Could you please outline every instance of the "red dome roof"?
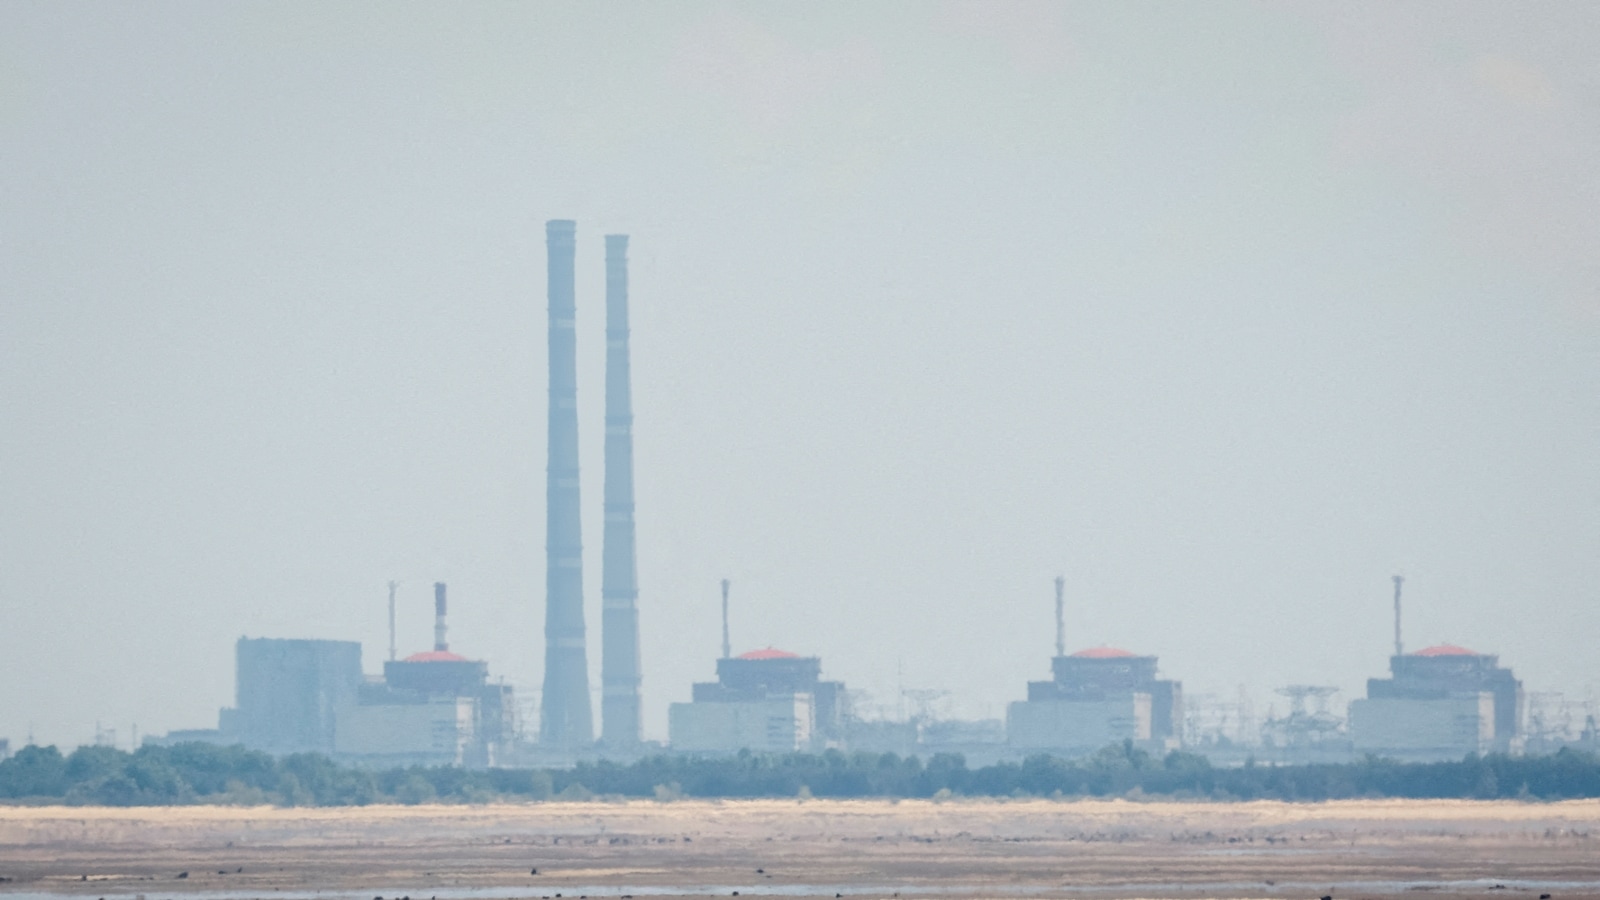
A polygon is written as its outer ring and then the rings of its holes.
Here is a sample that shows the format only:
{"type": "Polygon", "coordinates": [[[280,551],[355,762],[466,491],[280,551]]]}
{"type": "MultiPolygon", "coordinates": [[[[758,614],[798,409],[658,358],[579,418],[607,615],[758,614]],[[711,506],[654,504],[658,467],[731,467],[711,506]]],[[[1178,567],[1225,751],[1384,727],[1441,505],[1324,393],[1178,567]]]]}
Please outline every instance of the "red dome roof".
{"type": "Polygon", "coordinates": [[[1138,655],[1126,650],[1105,646],[1082,650],[1069,655],[1074,658],[1099,659],[1124,658],[1130,658],[1138,655]]]}
{"type": "Polygon", "coordinates": [[[741,654],[736,658],[744,660],[800,659],[798,654],[788,652],[768,647],[768,648],[751,651],[741,654]]]}
{"type": "Polygon", "coordinates": [[[448,651],[426,651],[413,654],[407,657],[402,661],[407,663],[430,662],[461,662],[470,661],[464,657],[448,651]]]}
{"type": "Polygon", "coordinates": [[[1453,656],[1476,656],[1481,655],[1466,648],[1451,644],[1440,644],[1416,651],[1412,655],[1424,657],[1453,656]]]}

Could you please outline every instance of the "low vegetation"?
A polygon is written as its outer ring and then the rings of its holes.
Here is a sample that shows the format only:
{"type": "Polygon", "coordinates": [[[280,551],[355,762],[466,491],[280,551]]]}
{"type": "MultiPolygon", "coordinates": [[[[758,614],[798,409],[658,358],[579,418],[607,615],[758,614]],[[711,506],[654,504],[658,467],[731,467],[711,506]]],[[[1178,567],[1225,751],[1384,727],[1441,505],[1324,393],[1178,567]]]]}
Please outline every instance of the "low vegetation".
{"type": "Polygon", "coordinates": [[[963,796],[1101,797],[1132,796],[1227,800],[1272,799],[1299,801],[1362,797],[1567,799],[1600,797],[1600,755],[1567,749],[1540,757],[1472,756],[1454,762],[1403,763],[1377,758],[1342,764],[1215,768],[1202,756],[1179,752],[1156,758],[1129,745],[1113,746],[1082,760],[1041,756],[971,769],[959,755],[939,754],[928,760],[873,753],[755,754],[710,758],[660,755],[629,764],[598,762],[560,770],[496,769],[476,772],[446,766],[378,770],[345,766],[313,753],[276,757],[242,748],[190,743],[168,747],[146,746],[132,753],[106,747],[82,747],[64,756],[54,747],[27,746],[0,764],[0,798],[13,802],[119,806],[193,804],[354,806],[358,804],[616,798],[889,797],[942,799],[963,796]]]}

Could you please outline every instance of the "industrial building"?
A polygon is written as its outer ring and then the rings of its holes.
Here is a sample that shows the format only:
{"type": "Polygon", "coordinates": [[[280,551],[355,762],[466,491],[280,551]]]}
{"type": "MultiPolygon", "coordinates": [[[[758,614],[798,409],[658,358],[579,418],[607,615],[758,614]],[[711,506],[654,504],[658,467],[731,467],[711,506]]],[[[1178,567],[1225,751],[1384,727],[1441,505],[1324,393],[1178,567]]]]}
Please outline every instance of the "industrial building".
{"type": "Polygon", "coordinates": [[[729,580],[721,581],[722,657],[716,662],[717,681],[692,684],[692,702],[669,705],[669,741],[674,752],[722,754],[744,751],[788,752],[842,746],[850,713],[843,682],[821,680],[821,658],[807,657],[769,647],[732,656],[729,623],[729,580]]]}
{"type": "Polygon", "coordinates": [[[1009,746],[1018,752],[1091,753],[1110,744],[1130,741],[1151,751],[1164,752],[1180,745],[1183,721],[1181,683],[1158,678],[1158,659],[1107,646],[1065,654],[1063,579],[1056,578],[1056,654],[1052,661],[1052,679],[1028,683],[1028,699],[1008,705],[1006,730],[1009,746]]]}
{"type": "Polygon", "coordinates": [[[1497,656],[1479,653],[1451,644],[1439,644],[1407,655],[1402,640],[1402,576],[1393,576],[1394,652],[1390,659],[1390,679],[1369,679],[1366,698],[1350,702],[1349,731],[1354,751],[1413,761],[1457,759],[1469,754],[1521,751],[1524,716],[1523,687],[1510,670],[1499,667],[1497,656]]]}
{"type": "Polygon", "coordinates": [[[1509,669],[1499,667],[1497,657],[1446,643],[1407,654],[1396,654],[1390,660],[1391,678],[1368,680],[1367,698],[1351,701],[1349,715],[1350,735],[1355,751],[1409,760],[1457,759],[1469,753],[1506,752],[1520,750],[1524,700],[1522,686],[1509,669]]]}
{"type": "Polygon", "coordinates": [[[479,767],[495,765],[510,757],[516,733],[515,702],[511,686],[489,682],[487,663],[451,653],[446,640],[446,585],[437,582],[435,591],[435,642],[433,650],[386,662],[382,676],[363,675],[360,643],[348,641],[256,638],[240,638],[237,644],[237,705],[221,710],[218,729],[175,731],[147,742],[165,744],[193,741],[242,746],[275,754],[312,752],[363,765],[461,765],[479,767]]]}
{"type": "Polygon", "coordinates": [[[335,751],[338,711],[355,703],[364,683],[360,643],[347,641],[240,637],[236,643],[236,705],[220,710],[217,729],[175,730],[164,736],[146,736],[145,743],[166,744],[197,742],[237,745],[276,754],[311,752],[331,755],[335,751]]]}
{"type": "Polygon", "coordinates": [[[821,749],[840,739],[845,711],[843,683],[821,680],[821,659],[769,648],[717,660],[717,681],[693,684],[693,703],[673,703],[669,709],[669,736],[673,750],[694,753],[732,753],[744,749],[776,752],[821,749]]]}
{"type": "Polygon", "coordinates": [[[257,638],[240,637],[236,645],[236,706],[220,711],[218,732],[221,741],[277,754],[311,752],[330,754],[334,751],[338,710],[354,704],[363,681],[360,643],[345,641],[257,638]]]}
{"type": "Polygon", "coordinates": [[[339,709],[333,751],[340,758],[371,765],[462,765],[474,767],[494,766],[510,758],[516,729],[514,696],[510,685],[489,683],[487,662],[472,660],[451,652],[446,638],[447,586],[438,582],[435,587],[435,642],[432,650],[385,662],[383,676],[364,682],[355,702],[339,709]]]}
{"type": "Polygon", "coordinates": [[[1052,659],[1053,679],[1028,683],[1028,700],[1008,705],[1007,740],[1013,749],[1026,751],[1091,752],[1110,744],[1131,740],[1144,747],[1162,752],[1177,747],[1181,733],[1181,683],[1157,678],[1158,658],[1109,647],[1096,647],[1052,659]]]}
{"type": "Polygon", "coordinates": [[[729,580],[721,581],[722,655],[717,662],[717,681],[693,684],[691,703],[673,703],[669,708],[669,742],[677,752],[726,754],[745,750],[781,752],[822,749],[842,744],[849,712],[843,683],[821,680],[821,659],[769,648],[732,656],[729,626],[729,580]]]}

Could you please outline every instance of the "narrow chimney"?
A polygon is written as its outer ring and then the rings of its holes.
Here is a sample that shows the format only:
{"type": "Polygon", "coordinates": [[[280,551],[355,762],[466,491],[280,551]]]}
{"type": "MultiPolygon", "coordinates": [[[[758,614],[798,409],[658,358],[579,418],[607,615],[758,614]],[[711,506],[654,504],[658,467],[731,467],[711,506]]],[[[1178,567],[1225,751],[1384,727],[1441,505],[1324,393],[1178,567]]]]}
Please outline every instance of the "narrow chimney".
{"type": "Polygon", "coordinates": [[[583,600],[576,371],[575,304],[575,223],[569,220],[547,221],[548,382],[545,666],[540,721],[540,743],[556,749],[571,750],[593,743],[593,723],[588,678],[583,600]]]}
{"type": "Polygon", "coordinates": [[[729,595],[730,583],[729,579],[722,579],[721,584],[722,608],[722,659],[731,659],[731,646],[729,628],[729,595]]]}
{"type": "Polygon", "coordinates": [[[393,661],[397,659],[396,621],[396,592],[398,584],[391,580],[388,584],[388,615],[389,637],[389,660],[393,661]]]}
{"type": "Polygon", "coordinates": [[[1404,577],[1399,575],[1393,575],[1392,579],[1394,587],[1394,656],[1403,656],[1403,649],[1401,623],[1401,594],[1404,577]]]}
{"type": "Polygon", "coordinates": [[[435,600],[435,635],[434,650],[441,652],[449,651],[446,635],[446,615],[447,611],[446,590],[446,584],[442,582],[436,582],[434,586],[435,600]]]}
{"type": "Polygon", "coordinates": [[[1064,576],[1057,576],[1055,580],[1055,614],[1056,636],[1056,657],[1065,656],[1064,590],[1064,576]]]}
{"type": "Polygon", "coordinates": [[[606,353],[604,475],[604,521],[602,555],[602,741],[611,748],[638,746],[642,735],[641,683],[637,601],[636,541],[629,334],[627,235],[607,235],[605,239],[606,285],[606,353]]]}

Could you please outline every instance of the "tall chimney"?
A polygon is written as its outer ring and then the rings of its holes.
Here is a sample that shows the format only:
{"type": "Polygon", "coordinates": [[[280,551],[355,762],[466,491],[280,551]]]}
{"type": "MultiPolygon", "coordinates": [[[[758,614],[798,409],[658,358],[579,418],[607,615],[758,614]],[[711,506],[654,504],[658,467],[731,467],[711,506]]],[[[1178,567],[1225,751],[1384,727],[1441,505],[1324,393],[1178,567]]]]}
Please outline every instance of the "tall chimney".
{"type": "Polygon", "coordinates": [[[434,650],[440,652],[448,651],[448,645],[446,637],[446,614],[447,610],[446,597],[446,584],[442,582],[436,582],[434,586],[435,600],[435,635],[434,650]]]}
{"type": "Polygon", "coordinates": [[[555,748],[573,749],[593,742],[593,726],[588,680],[583,602],[576,383],[575,303],[575,223],[569,220],[547,221],[549,347],[548,444],[547,483],[546,647],[539,741],[555,748]]]}
{"type": "Polygon", "coordinates": [[[636,529],[634,517],[633,458],[628,300],[627,235],[607,235],[606,240],[606,380],[604,513],[602,587],[602,740],[608,747],[629,747],[641,743],[641,680],[637,606],[636,529]]]}
{"type": "Polygon", "coordinates": [[[1401,623],[1401,591],[1404,580],[1403,576],[1395,575],[1391,577],[1394,584],[1394,656],[1403,656],[1403,649],[1401,623]]]}
{"type": "Polygon", "coordinates": [[[1055,580],[1055,614],[1056,636],[1056,657],[1065,656],[1064,592],[1064,576],[1057,576],[1055,580]]]}
{"type": "Polygon", "coordinates": [[[722,610],[722,659],[731,658],[731,648],[729,626],[729,595],[730,583],[729,579],[722,579],[721,584],[722,610]]]}

